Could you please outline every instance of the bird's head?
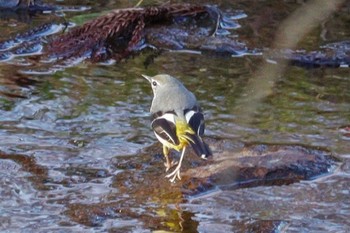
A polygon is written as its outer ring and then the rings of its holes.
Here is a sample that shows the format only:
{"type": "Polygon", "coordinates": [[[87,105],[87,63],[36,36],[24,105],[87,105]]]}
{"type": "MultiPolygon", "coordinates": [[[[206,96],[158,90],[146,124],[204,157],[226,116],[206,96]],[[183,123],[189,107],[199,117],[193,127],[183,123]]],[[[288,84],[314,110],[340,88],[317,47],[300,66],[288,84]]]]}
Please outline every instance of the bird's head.
{"type": "Polygon", "coordinates": [[[158,90],[167,86],[173,86],[182,85],[177,79],[167,74],[161,74],[151,77],[152,76],[143,75],[142,73],[142,76],[150,82],[152,89],[154,93],[155,94],[157,90],[158,90]]]}

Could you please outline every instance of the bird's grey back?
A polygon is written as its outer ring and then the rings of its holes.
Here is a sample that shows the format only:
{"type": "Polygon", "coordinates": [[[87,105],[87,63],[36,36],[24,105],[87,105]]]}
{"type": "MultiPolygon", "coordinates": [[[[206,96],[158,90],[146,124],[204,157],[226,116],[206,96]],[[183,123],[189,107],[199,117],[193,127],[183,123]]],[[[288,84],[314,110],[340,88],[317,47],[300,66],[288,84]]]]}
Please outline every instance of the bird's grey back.
{"type": "Polygon", "coordinates": [[[173,77],[172,79],[167,80],[167,82],[156,91],[152,104],[150,111],[151,113],[173,111],[179,116],[183,116],[183,110],[192,108],[197,105],[196,98],[193,93],[186,89],[182,83],[173,77]]]}

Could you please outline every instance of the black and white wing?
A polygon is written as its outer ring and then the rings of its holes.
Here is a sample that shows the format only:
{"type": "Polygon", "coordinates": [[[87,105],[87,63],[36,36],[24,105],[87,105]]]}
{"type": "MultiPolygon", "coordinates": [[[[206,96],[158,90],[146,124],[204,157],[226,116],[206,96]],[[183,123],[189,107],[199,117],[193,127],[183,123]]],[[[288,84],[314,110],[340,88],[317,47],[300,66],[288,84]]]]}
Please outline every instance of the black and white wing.
{"type": "Polygon", "coordinates": [[[205,128],[204,117],[204,116],[199,107],[196,106],[191,109],[186,109],[184,112],[185,117],[187,122],[192,129],[195,133],[194,135],[192,134],[187,134],[187,136],[191,138],[190,144],[197,155],[204,159],[205,159],[212,155],[211,151],[207,144],[203,141],[201,137],[204,133],[205,128]]]}
{"type": "Polygon", "coordinates": [[[152,115],[153,119],[151,125],[153,129],[156,136],[161,143],[166,145],[170,143],[170,144],[175,145],[179,145],[179,140],[176,133],[175,116],[175,112],[167,112],[163,114],[159,112],[152,115]]]}
{"type": "Polygon", "coordinates": [[[185,117],[187,122],[195,133],[200,136],[201,136],[204,134],[205,126],[204,120],[204,116],[199,107],[195,106],[194,108],[190,109],[186,109],[184,112],[185,117]]]}

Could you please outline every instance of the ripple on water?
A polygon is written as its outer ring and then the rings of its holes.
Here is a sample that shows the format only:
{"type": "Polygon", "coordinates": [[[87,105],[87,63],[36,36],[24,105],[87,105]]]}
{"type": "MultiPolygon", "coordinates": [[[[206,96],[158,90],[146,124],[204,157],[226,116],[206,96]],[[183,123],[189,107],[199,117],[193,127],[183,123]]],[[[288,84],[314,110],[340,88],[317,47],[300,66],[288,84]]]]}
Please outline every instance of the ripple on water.
{"type": "Polygon", "coordinates": [[[273,220],[282,219],[289,224],[287,230],[292,232],[309,231],[336,232],[345,232],[349,230],[350,222],[348,217],[350,213],[350,201],[346,198],[348,191],[344,185],[350,181],[350,175],[335,175],[328,177],[324,177],[313,182],[306,181],[286,186],[259,187],[248,189],[244,189],[233,191],[224,191],[218,195],[201,199],[192,200],[188,204],[184,204],[186,210],[193,211],[198,213],[198,218],[201,218],[203,213],[207,213],[206,221],[213,222],[229,223],[232,227],[233,231],[239,230],[236,224],[237,220],[248,222],[251,219],[258,219],[273,220]]]}

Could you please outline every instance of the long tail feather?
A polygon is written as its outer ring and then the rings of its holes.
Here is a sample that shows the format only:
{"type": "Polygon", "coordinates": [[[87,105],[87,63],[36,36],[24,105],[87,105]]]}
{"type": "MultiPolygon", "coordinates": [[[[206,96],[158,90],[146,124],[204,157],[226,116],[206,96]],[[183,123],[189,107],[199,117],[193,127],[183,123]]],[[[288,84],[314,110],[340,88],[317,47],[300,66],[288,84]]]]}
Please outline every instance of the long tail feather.
{"type": "Polygon", "coordinates": [[[212,155],[212,153],[208,145],[203,141],[201,137],[195,134],[188,134],[185,136],[187,136],[192,140],[189,140],[189,142],[196,154],[203,159],[207,159],[208,157],[212,155]]]}

